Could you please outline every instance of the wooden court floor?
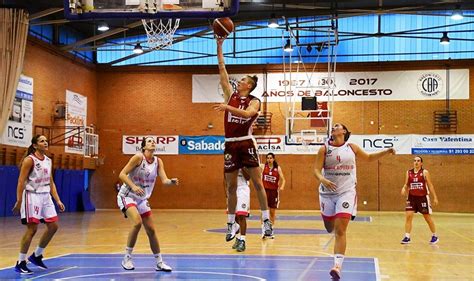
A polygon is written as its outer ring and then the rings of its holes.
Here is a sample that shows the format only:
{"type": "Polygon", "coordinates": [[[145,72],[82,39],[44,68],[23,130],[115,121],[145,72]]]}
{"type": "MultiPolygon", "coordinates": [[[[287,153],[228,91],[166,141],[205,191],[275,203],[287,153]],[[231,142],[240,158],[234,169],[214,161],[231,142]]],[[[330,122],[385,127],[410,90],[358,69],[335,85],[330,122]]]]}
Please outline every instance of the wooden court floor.
{"type": "MultiPolygon", "coordinates": [[[[429,245],[430,232],[421,215],[415,217],[411,245],[400,245],[404,230],[404,212],[360,212],[359,217],[370,217],[371,221],[354,221],[349,224],[347,256],[378,258],[381,280],[474,280],[474,214],[459,214],[437,213],[433,215],[440,241],[436,246],[429,245]]],[[[232,242],[225,242],[224,234],[205,231],[211,229],[224,229],[226,220],[225,212],[221,210],[153,210],[153,215],[163,253],[166,259],[166,254],[240,254],[231,249],[232,242]]],[[[95,212],[85,213],[68,213],[60,215],[60,229],[45,252],[45,258],[70,253],[122,253],[130,225],[118,210],[100,210],[95,212]]],[[[334,239],[330,234],[278,234],[278,230],[289,229],[324,229],[322,220],[285,220],[281,219],[275,226],[276,238],[272,240],[262,240],[258,234],[247,234],[247,250],[242,254],[251,255],[302,256],[331,256],[334,239]]],[[[0,268],[13,266],[18,256],[19,241],[24,229],[17,218],[0,218],[0,268]]],[[[150,252],[146,235],[142,229],[134,252],[146,254],[150,252]]],[[[318,211],[279,211],[277,215],[319,217],[318,211]]],[[[40,226],[29,253],[35,248],[44,226],[40,226]]],[[[248,224],[249,228],[259,228],[259,220],[249,220],[248,224]]]]}

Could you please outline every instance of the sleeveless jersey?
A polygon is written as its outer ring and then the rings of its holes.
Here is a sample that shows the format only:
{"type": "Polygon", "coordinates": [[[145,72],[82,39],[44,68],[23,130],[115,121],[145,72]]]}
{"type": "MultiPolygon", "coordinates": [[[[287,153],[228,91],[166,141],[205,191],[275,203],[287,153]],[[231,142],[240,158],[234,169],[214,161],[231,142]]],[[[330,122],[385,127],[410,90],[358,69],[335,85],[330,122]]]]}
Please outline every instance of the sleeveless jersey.
{"type": "MultiPolygon", "coordinates": [[[[233,138],[247,136],[251,136],[252,132],[252,125],[255,120],[258,116],[258,113],[252,117],[248,118],[236,116],[229,112],[230,111],[225,111],[224,119],[225,135],[226,138],[233,138]]],[[[242,97],[236,92],[234,92],[229,99],[228,104],[233,107],[241,109],[247,109],[251,101],[258,98],[254,96],[250,95],[246,97],[242,97]]]]}
{"type": "Polygon", "coordinates": [[[356,165],[355,154],[348,142],[346,142],[340,146],[332,146],[329,141],[325,144],[326,152],[324,163],[323,176],[328,180],[332,182],[336,185],[336,191],[331,191],[321,184],[320,183],[319,192],[321,194],[331,195],[340,194],[351,190],[355,190],[357,182],[356,175],[356,165]]]}
{"type": "Polygon", "coordinates": [[[26,183],[25,190],[32,192],[39,193],[49,193],[51,190],[50,185],[52,166],[51,159],[45,155],[43,159],[36,158],[38,157],[33,154],[28,155],[33,161],[33,165],[27,179],[26,183]]]}
{"type": "Polygon", "coordinates": [[[414,169],[408,170],[408,180],[407,185],[409,189],[409,194],[413,196],[425,196],[429,194],[429,192],[427,188],[426,181],[424,175],[424,169],[422,168],[417,172],[415,172],[414,169]]]}
{"type": "Polygon", "coordinates": [[[136,185],[141,188],[145,191],[145,195],[141,197],[134,193],[132,189],[128,185],[124,183],[121,187],[119,193],[120,196],[135,198],[135,199],[142,200],[150,198],[153,191],[157,175],[158,177],[158,159],[155,155],[153,158],[153,162],[149,163],[146,159],[142,153],[142,160],[139,166],[135,167],[128,175],[129,179],[136,185]]]}
{"type": "Polygon", "coordinates": [[[262,179],[263,183],[265,189],[278,189],[279,178],[280,178],[278,170],[276,167],[270,168],[269,165],[265,164],[262,175],[262,179]]]}

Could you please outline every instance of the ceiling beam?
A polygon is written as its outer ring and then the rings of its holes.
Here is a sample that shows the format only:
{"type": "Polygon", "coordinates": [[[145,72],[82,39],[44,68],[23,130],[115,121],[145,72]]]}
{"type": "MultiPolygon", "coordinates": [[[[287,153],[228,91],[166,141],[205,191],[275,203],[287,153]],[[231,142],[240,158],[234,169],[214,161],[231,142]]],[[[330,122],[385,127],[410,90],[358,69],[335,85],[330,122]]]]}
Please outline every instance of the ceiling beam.
{"type": "Polygon", "coordinates": [[[111,36],[137,27],[142,25],[142,21],[141,20],[139,21],[133,22],[124,26],[125,27],[115,28],[115,29],[104,32],[98,35],[93,36],[62,47],[61,50],[65,51],[69,51],[73,50],[77,47],[93,42],[97,40],[103,39],[111,36]]]}
{"type": "MultiPolygon", "coordinates": [[[[145,51],[141,54],[134,54],[115,60],[110,62],[104,65],[110,66],[114,66],[113,65],[130,59],[138,56],[146,54],[150,52],[155,51],[154,49],[150,49],[146,50],[143,50],[145,51]]],[[[193,36],[200,36],[206,34],[210,32],[210,28],[208,28],[201,31],[194,33],[190,35],[181,37],[175,40],[173,40],[173,44],[174,44],[193,38],[193,36]]]]}
{"type": "Polygon", "coordinates": [[[41,18],[49,15],[52,14],[63,11],[65,9],[62,7],[60,8],[51,8],[35,13],[31,15],[30,14],[29,21],[41,18]]]}

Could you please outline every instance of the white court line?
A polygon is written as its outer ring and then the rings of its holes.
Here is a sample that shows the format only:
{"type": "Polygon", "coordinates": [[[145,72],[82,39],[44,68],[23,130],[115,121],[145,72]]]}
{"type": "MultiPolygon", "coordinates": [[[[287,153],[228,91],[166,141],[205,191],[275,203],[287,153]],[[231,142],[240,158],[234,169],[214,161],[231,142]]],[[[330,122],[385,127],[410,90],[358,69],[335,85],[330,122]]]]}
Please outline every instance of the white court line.
{"type": "MultiPolygon", "coordinates": [[[[136,272],[117,272],[103,273],[97,274],[79,275],[63,278],[59,278],[55,280],[68,280],[78,278],[95,277],[99,276],[118,275],[135,274],[140,273],[157,273],[157,271],[141,271],[136,272]]],[[[219,275],[232,276],[245,277],[260,281],[266,281],[266,279],[255,276],[239,274],[229,273],[211,272],[189,271],[174,271],[171,273],[185,273],[200,274],[219,275]]]]}
{"type": "Polygon", "coordinates": [[[380,270],[379,262],[378,258],[372,258],[374,259],[374,263],[375,269],[376,279],[377,281],[381,281],[382,278],[389,278],[389,276],[387,275],[381,275],[380,270]]]}
{"type": "Polygon", "coordinates": [[[74,266],[70,267],[59,270],[45,274],[26,279],[27,280],[32,280],[47,276],[62,272],[72,269],[79,268],[78,266],[74,266]]]}
{"type": "MultiPolygon", "coordinates": [[[[92,256],[95,254],[90,254],[90,256],[77,256],[63,257],[66,259],[122,259],[122,256],[92,256]]],[[[258,255],[245,255],[245,260],[265,260],[265,257],[282,257],[280,258],[274,258],[270,259],[277,261],[277,260],[288,261],[288,256],[277,255],[273,256],[268,255],[263,257],[258,255]]],[[[167,258],[171,258],[172,255],[176,255],[180,258],[179,256],[186,256],[190,259],[195,259],[199,260],[201,259],[206,260],[210,259],[204,255],[195,256],[187,254],[165,254],[164,257],[167,258]]],[[[290,261],[306,261],[312,257],[309,256],[289,256],[290,257],[294,257],[290,261]]],[[[239,257],[237,254],[236,256],[222,257],[218,257],[218,259],[227,260],[234,260],[239,257]]],[[[141,256],[133,255],[134,259],[148,259],[152,257],[151,253],[149,256],[141,256]]],[[[352,263],[365,263],[368,261],[346,260],[343,262],[352,263]]],[[[356,258],[371,259],[366,257],[349,257],[358,259],[356,258]]],[[[325,254],[329,257],[333,256],[330,254],[325,254]]],[[[221,256],[219,255],[207,255],[210,256],[221,256]]],[[[317,257],[320,258],[326,258],[324,257],[317,257]]],[[[85,255],[84,253],[80,255],[85,255]]]]}
{"type": "Polygon", "coordinates": [[[331,237],[323,247],[323,250],[327,250],[327,248],[332,241],[335,237],[335,235],[331,235],[331,237]]]}
{"type": "MultiPolygon", "coordinates": [[[[44,260],[48,260],[50,259],[63,257],[71,254],[69,253],[65,254],[63,254],[59,255],[46,258],[42,259],[44,260]]],[[[8,269],[10,268],[14,268],[14,266],[8,266],[6,267],[0,268],[0,270],[8,269]]]]}
{"type": "Polygon", "coordinates": [[[313,258],[312,262],[311,262],[299,276],[297,280],[299,281],[302,280],[314,265],[317,261],[318,260],[317,258],[313,258]]]}

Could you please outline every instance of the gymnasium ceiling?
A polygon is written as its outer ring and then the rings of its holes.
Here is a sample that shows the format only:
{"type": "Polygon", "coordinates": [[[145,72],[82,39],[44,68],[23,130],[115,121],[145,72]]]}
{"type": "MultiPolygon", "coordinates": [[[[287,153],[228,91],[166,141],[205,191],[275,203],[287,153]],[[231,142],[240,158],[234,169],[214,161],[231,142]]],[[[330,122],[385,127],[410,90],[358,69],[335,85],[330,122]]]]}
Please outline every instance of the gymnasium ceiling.
{"type": "MultiPolygon", "coordinates": [[[[241,0],[239,12],[232,20],[237,24],[242,24],[249,21],[270,19],[272,12],[278,17],[292,18],[310,16],[335,16],[339,18],[374,14],[378,15],[391,14],[417,14],[424,15],[447,16],[453,9],[460,8],[464,11],[474,11],[474,0],[468,0],[346,0],[334,0],[330,1],[312,0],[241,0]]],[[[81,34],[82,41],[56,46],[65,52],[72,51],[86,45],[100,46],[113,39],[146,34],[138,20],[106,20],[111,29],[100,35],[96,29],[97,22],[91,21],[69,21],[64,18],[63,9],[63,0],[0,0],[0,5],[8,7],[21,7],[26,9],[30,12],[31,25],[51,25],[55,27],[66,26],[81,34]]],[[[205,19],[181,19],[180,28],[200,27],[209,26],[210,21],[205,19]]],[[[374,33],[374,37],[383,35],[374,33]]],[[[474,17],[472,13],[468,18],[474,17]]],[[[52,44],[56,45],[53,40],[52,44]]]]}

